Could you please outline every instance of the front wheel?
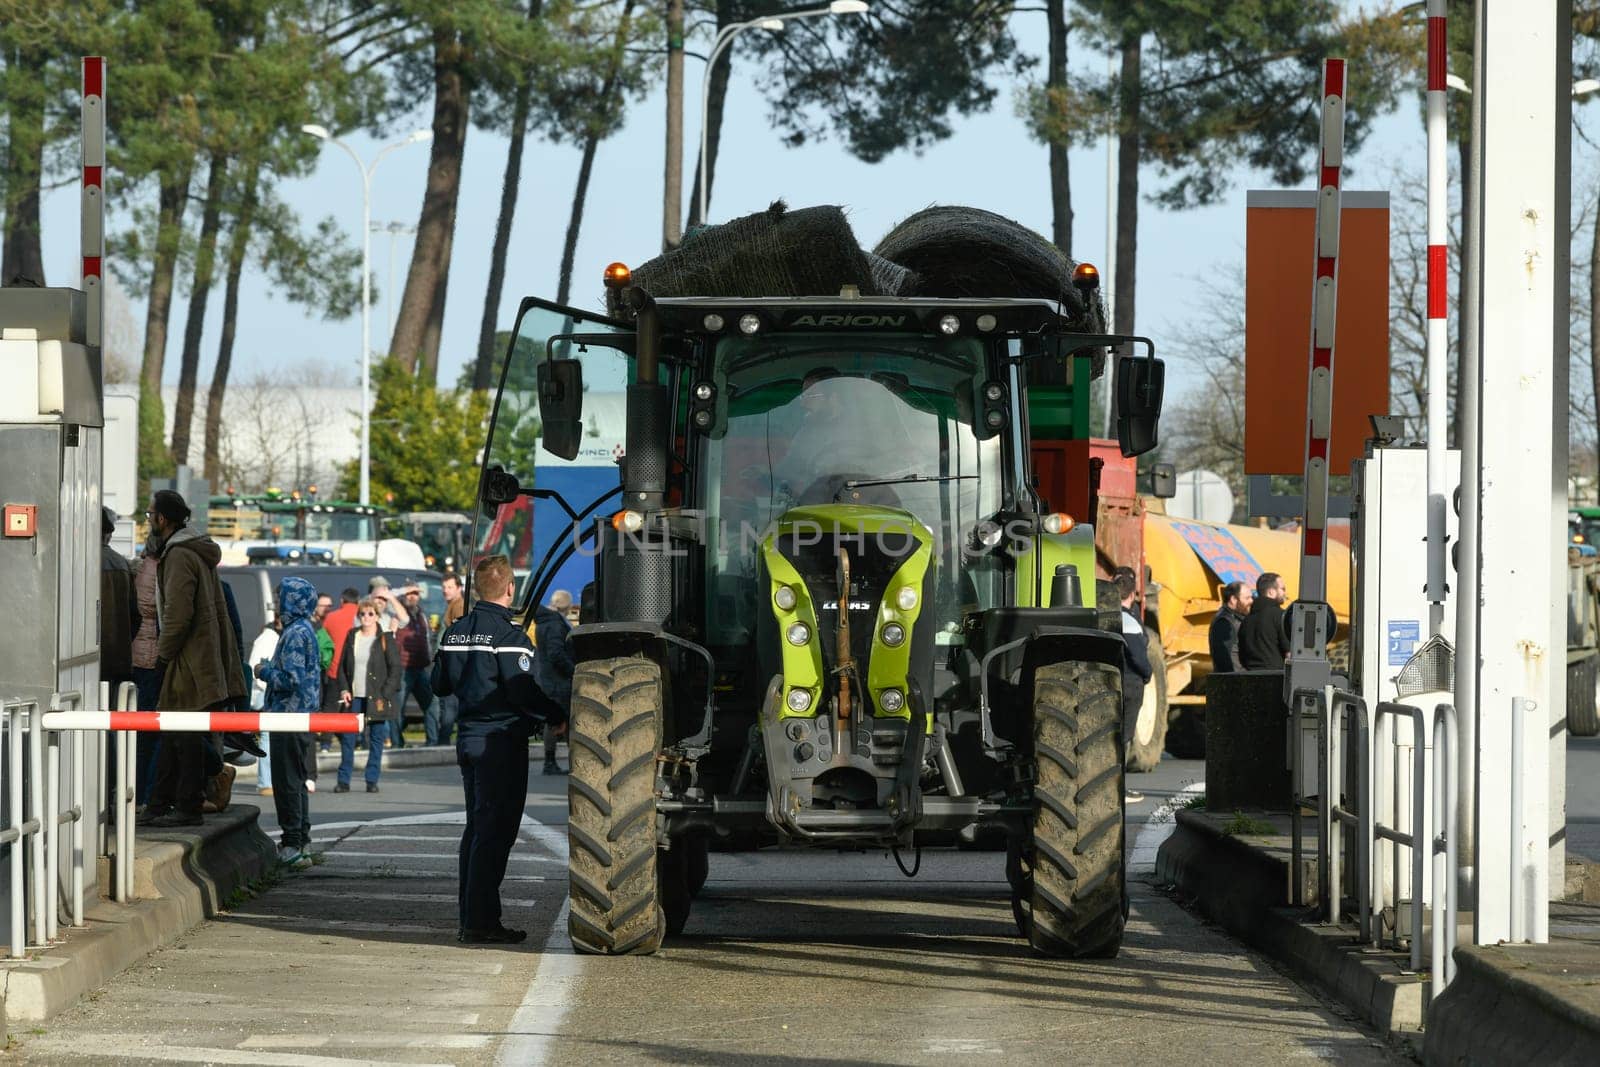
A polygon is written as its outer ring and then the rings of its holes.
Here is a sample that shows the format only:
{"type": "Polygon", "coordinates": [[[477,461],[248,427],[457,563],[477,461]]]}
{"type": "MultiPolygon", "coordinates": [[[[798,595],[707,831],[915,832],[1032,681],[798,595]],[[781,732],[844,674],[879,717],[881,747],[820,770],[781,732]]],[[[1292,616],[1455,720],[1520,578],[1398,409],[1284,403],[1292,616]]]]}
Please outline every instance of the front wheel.
{"type": "Polygon", "coordinates": [[[1048,956],[1112,958],[1119,952],[1126,916],[1126,890],[1124,880],[1124,756],[1122,738],[1119,670],[1098,663],[1070,662],[1041,667],[1035,674],[1034,735],[1038,772],[1027,878],[1032,903],[1027,921],[1029,941],[1035,951],[1048,956]]]}
{"type": "Polygon", "coordinates": [[[660,946],[667,924],[658,883],[655,817],[655,764],[660,745],[663,695],[659,666],[635,657],[582,662],[574,674],[569,743],[569,933],[578,951],[611,955],[652,953],[660,946]]]}

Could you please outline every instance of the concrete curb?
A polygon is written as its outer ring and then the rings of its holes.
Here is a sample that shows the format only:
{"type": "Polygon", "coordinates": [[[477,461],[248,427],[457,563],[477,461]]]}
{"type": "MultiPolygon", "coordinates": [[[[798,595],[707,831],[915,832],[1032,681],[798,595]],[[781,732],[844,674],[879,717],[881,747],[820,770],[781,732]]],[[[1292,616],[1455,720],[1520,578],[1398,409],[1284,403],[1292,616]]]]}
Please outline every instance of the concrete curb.
{"type": "Polygon", "coordinates": [[[1541,945],[1460,946],[1456,949],[1457,976],[1433,1005],[1424,1047],[1425,1064],[1518,1065],[1532,1063],[1543,1065],[1593,1064],[1600,1052],[1600,955],[1590,943],[1560,942],[1541,945]]]}
{"type": "Polygon", "coordinates": [[[1381,1031],[1398,1035],[1414,1034],[1423,1027],[1427,985],[1425,978],[1402,973],[1395,953],[1370,951],[1357,943],[1353,929],[1302,923],[1303,910],[1283,906],[1290,886],[1288,862],[1240,838],[1227,835],[1200,814],[1176,812],[1177,828],[1157,852],[1156,877],[1193,897],[1200,911],[1235,935],[1283,963],[1301,977],[1317,983],[1381,1031]]]}
{"type": "MultiPolygon", "coordinates": [[[[87,906],[84,928],[63,927],[60,933],[63,940],[25,960],[0,963],[4,986],[0,1004],[6,1024],[45,1021],[75,1003],[83,994],[101,986],[151,952],[169,944],[202,921],[217,914],[234,892],[261,877],[276,865],[275,847],[257,826],[257,808],[236,803],[195,830],[138,830],[134,868],[136,901],[126,905],[100,900],[87,906]]],[[[98,884],[105,887],[112,880],[108,862],[101,860],[98,884]]]]}

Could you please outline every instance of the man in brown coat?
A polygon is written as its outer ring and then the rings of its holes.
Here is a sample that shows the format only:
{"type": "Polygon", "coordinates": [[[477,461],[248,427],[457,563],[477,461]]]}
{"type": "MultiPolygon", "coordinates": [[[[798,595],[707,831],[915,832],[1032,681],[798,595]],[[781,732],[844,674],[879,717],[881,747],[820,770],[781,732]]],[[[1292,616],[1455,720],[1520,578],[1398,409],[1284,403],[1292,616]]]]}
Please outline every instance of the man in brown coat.
{"type": "MultiPolygon", "coordinates": [[[[169,489],[154,494],[149,516],[152,545],[159,551],[158,582],[159,633],[157,654],[164,673],[158,709],[180,711],[218,710],[246,694],[241,662],[216,568],[222,553],[214,540],[186,525],[191,512],[182,497],[169,489]]],[[[188,826],[201,824],[206,770],[205,746],[210,736],[200,732],[173,732],[163,735],[151,796],[140,824],[158,826],[188,826]]]]}

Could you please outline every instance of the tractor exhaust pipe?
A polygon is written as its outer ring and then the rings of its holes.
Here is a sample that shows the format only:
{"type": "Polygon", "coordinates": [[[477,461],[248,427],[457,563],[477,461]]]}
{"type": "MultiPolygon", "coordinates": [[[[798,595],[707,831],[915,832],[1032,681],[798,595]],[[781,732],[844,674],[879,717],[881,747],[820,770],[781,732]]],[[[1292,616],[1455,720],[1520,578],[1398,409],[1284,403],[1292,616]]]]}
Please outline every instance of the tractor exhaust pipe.
{"type": "Polygon", "coordinates": [[[636,381],[627,387],[627,418],[625,438],[624,487],[625,507],[648,514],[661,510],[665,496],[668,460],[670,406],[667,388],[659,383],[659,360],[661,344],[661,325],[655,301],[642,287],[633,286],[626,290],[625,299],[636,315],[636,381]]]}

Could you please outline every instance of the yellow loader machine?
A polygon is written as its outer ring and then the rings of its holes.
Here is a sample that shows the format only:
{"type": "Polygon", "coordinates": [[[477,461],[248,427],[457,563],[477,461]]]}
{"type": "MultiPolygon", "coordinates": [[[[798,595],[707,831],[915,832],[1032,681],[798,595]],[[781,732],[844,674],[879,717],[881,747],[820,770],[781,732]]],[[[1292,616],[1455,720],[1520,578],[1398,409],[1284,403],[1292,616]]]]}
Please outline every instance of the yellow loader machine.
{"type": "Polygon", "coordinates": [[[1036,951],[1050,956],[1115,956],[1125,921],[1122,711],[1119,696],[1124,647],[1117,616],[1095,609],[1093,529],[1046,509],[1033,486],[1028,437],[1029,389],[1084,390],[1113,347],[1121,447],[1130,455],[1155,447],[1164,369],[1148,339],[1107,335],[1091,267],[1050,299],[864,295],[856,284],[824,297],[659,296],[619,264],[607,269],[612,316],[525,300],[497,399],[480,487],[484,514],[496,522],[538,496],[556,499],[572,524],[530,571],[523,594],[529,610],[569,556],[592,555],[595,577],[571,640],[577,664],[571,708],[569,810],[571,939],[586,953],[649,953],[683,927],[707,872],[707,847],[887,848],[902,858],[922,845],[1003,832],[1017,925],[1036,951]],[[553,487],[618,404],[626,426],[620,485],[578,509],[553,487]],[[534,444],[557,458],[550,477],[534,478],[534,444]]]}

